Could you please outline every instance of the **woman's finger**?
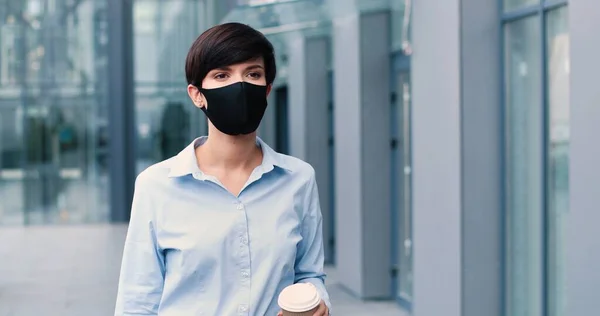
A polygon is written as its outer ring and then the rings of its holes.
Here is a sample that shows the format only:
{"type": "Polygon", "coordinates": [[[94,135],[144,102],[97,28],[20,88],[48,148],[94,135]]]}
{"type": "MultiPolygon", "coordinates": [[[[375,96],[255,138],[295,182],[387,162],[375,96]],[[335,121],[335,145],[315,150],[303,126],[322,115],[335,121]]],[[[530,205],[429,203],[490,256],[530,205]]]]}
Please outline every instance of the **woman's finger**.
{"type": "Polygon", "coordinates": [[[313,315],[314,316],[329,316],[329,312],[327,307],[323,300],[321,302],[318,308],[313,315]]]}

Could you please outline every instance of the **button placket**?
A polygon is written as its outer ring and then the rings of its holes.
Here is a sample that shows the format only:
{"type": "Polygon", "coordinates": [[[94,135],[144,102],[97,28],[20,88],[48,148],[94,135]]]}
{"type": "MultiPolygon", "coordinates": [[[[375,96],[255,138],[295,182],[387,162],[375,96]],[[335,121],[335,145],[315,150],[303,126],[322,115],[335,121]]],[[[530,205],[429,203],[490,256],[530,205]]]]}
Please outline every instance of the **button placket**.
{"type": "Polygon", "coordinates": [[[234,202],[236,210],[238,210],[241,214],[241,219],[237,237],[239,242],[239,269],[240,298],[242,299],[238,308],[238,315],[249,315],[250,290],[251,282],[251,263],[249,243],[249,231],[246,206],[239,200],[234,202]]]}

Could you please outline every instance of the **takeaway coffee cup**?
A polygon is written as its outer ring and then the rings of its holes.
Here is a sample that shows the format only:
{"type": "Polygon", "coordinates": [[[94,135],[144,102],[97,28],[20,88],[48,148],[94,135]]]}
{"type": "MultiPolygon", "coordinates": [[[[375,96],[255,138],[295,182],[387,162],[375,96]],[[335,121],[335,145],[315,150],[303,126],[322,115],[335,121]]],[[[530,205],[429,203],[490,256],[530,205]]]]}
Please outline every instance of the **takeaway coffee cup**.
{"type": "Polygon", "coordinates": [[[315,286],[309,283],[299,283],[286,287],[280,294],[278,300],[278,304],[282,310],[284,316],[312,316],[319,306],[321,299],[315,286]]]}

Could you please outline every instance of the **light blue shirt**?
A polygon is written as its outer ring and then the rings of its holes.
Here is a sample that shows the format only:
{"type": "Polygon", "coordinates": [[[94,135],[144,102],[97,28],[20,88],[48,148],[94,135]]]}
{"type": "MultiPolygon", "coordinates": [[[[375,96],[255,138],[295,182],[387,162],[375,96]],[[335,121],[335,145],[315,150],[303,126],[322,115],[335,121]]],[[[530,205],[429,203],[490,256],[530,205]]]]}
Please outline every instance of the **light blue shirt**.
{"type": "Polygon", "coordinates": [[[150,167],[137,177],[129,227],[125,244],[115,314],[119,316],[144,315],[179,316],[276,315],[279,310],[277,303],[278,294],[287,286],[299,282],[309,282],[315,285],[326,304],[330,306],[328,294],[324,285],[322,221],[314,169],[308,164],[298,159],[277,153],[257,137],[257,142],[263,153],[263,163],[256,168],[237,197],[225,189],[216,178],[205,174],[198,167],[194,148],[203,144],[207,138],[199,138],[174,157],[150,167]]]}

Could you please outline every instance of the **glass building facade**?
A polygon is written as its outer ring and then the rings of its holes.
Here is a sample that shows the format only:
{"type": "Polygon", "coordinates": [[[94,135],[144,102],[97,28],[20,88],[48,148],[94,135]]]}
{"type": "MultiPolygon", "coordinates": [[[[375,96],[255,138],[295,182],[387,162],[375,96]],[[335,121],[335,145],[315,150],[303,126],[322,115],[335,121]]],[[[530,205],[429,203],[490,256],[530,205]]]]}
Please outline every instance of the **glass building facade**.
{"type": "MultiPolygon", "coordinates": [[[[571,130],[576,125],[570,110],[573,96],[571,57],[582,50],[571,49],[571,4],[564,0],[288,0],[8,0],[0,3],[0,226],[118,223],[127,221],[135,176],[150,165],[173,156],[197,136],[207,134],[207,119],[188,100],[183,63],[190,45],[200,33],[215,24],[231,21],[247,23],[264,33],[276,47],[278,74],[258,135],[278,151],[308,160],[317,171],[323,218],[326,262],[336,268],[343,286],[358,298],[396,300],[399,309],[415,315],[484,316],[571,316],[567,283],[574,268],[568,262],[575,244],[568,238],[573,196],[571,130]]],[[[577,290],[584,284],[575,280],[571,286],[577,290]]],[[[589,152],[579,148],[580,157],[589,152]]]]}
{"type": "Polygon", "coordinates": [[[392,95],[391,110],[391,137],[392,141],[391,158],[391,167],[393,174],[391,178],[392,197],[392,211],[393,265],[393,286],[396,300],[403,306],[410,310],[412,295],[413,270],[412,261],[413,242],[412,227],[412,176],[411,133],[411,93],[410,58],[412,54],[411,35],[410,29],[411,23],[411,1],[402,1],[390,2],[390,14],[392,57],[391,91],[392,95]]]}
{"type": "Polygon", "coordinates": [[[108,204],[107,99],[107,49],[108,45],[106,3],[102,1],[4,1],[0,6],[0,199],[0,224],[21,225],[106,222],[109,218],[108,204]]]}
{"type": "Polygon", "coordinates": [[[506,165],[506,236],[507,312],[511,315],[565,315],[565,284],[564,280],[565,258],[565,217],[569,209],[569,87],[569,74],[570,68],[567,2],[505,1],[502,20],[504,29],[505,95],[506,165]]]}

